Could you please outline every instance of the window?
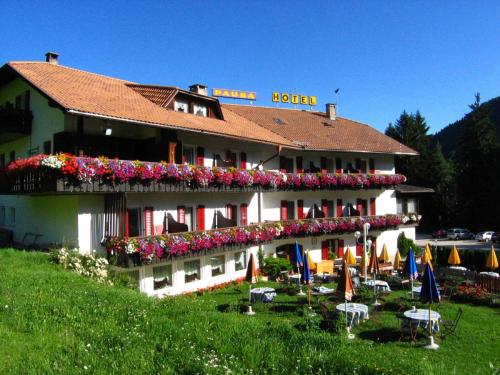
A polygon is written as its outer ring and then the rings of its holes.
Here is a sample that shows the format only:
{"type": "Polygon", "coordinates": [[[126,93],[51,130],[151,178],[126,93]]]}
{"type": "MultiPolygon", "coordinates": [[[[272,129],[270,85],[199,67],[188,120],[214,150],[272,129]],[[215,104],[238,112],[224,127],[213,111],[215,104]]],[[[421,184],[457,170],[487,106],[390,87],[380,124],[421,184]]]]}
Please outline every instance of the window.
{"type": "Polygon", "coordinates": [[[178,209],[178,220],[176,220],[180,223],[186,224],[188,227],[188,231],[193,231],[194,226],[194,222],[193,207],[189,207],[179,206],[178,209]]]}
{"type": "Polygon", "coordinates": [[[295,219],[295,202],[293,201],[281,201],[281,208],[280,219],[283,220],[291,220],[295,219]]]}
{"type": "Polygon", "coordinates": [[[4,167],[5,165],[5,154],[0,154],[0,167],[4,167]]]}
{"type": "Polygon", "coordinates": [[[234,254],[235,264],[235,270],[238,271],[246,269],[247,265],[246,262],[246,252],[244,251],[240,251],[242,252],[237,252],[234,254]]]}
{"type": "Polygon", "coordinates": [[[142,233],[142,220],[141,209],[139,208],[135,208],[131,209],[127,209],[127,220],[128,226],[127,235],[130,237],[136,237],[141,235],[142,233]]]}
{"type": "Polygon", "coordinates": [[[200,116],[207,117],[207,107],[203,105],[200,105],[194,104],[193,109],[193,113],[196,115],[200,116]]]}
{"type": "Polygon", "coordinates": [[[221,275],[225,273],[225,256],[223,255],[217,255],[219,256],[214,256],[210,257],[211,271],[212,277],[221,275]]]}
{"type": "Polygon", "coordinates": [[[189,107],[188,103],[179,101],[175,101],[174,104],[174,110],[186,113],[190,112],[189,111],[189,107]]]}
{"type": "Polygon", "coordinates": [[[398,214],[402,214],[403,212],[403,200],[399,198],[397,200],[397,212],[398,214]]]}
{"type": "Polygon", "coordinates": [[[185,283],[187,283],[200,280],[200,260],[191,260],[193,261],[188,261],[184,262],[185,283]]]}
{"type": "Polygon", "coordinates": [[[51,154],[51,141],[49,140],[50,141],[45,141],[43,145],[43,150],[44,154],[51,154]]]}
{"type": "Polygon", "coordinates": [[[9,163],[13,161],[15,161],[16,156],[15,155],[15,151],[11,151],[9,155],[9,163]]]}
{"type": "Polygon", "coordinates": [[[5,225],[5,206],[0,206],[0,225],[5,225]]]}
{"type": "Polygon", "coordinates": [[[8,224],[11,226],[15,226],[16,221],[15,208],[16,207],[9,207],[8,224]]]}
{"type": "Polygon", "coordinates": [[[293,158],[287,158],[283,156],[280,156],[279,165],[279,169],[284,172],[289,173],[293,173],[293,158]]]}
{"type": "Polygon", "coordinates": [[[195,149],[193,146],[183,145],[182,156],[182,163],[187,164],[193,165],[195,162],[194,157],[194,153],[195,149]]]}
{"type": "Polygon", "coordinates": [[[154,267],[153,270],[154,290],[156,290],[164,288],[170,286],[172,286],[172,265],[164,265],[162,266],[154,267]]]}
{"type": "Polygon", "coordinates": [[[417,212],[416,201],[414,198],[408,198],[407,200],[407,204],[406,213],[413,213],[417,212]]]}

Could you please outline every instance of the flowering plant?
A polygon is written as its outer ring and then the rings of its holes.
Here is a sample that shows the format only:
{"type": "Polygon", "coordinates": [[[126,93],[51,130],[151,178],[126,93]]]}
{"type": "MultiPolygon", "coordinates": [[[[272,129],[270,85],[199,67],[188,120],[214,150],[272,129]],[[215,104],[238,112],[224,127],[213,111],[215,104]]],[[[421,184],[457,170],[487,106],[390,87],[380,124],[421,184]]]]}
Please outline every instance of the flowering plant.
{"type": "Polygon", "coordinates": [[[212,186],[244,187],[259,186],[265,189],[291,190],[298,189],[331,189],[354,188],[362,189],[390,187],[403,183],[406,179],[403,175],[361,174],[311,173],[284,173],[279,171],[238,169],[233,167],[225,169],[218,167],[210,167],[190,165],[179,165],[163,162],[148,162],[111,159],[104,157],[93,158],[89,157],[78,157],[68,154],[61,153],[56,155],[39,155],[13,161],[6,168],[7,174],[15,174],[27,170],[36,170],[41,169],[57,171],[63,176],[73,177],[78,182],[91,182],[96,181],[113,184],[131,181],[146,183],[153,181],[178,183],[183,182],[193,186],[203,187],[212,186]]]}
{"type": "Polygon", "coordinates": [[[240,227],[222,228],[211,230],[160,235],[141,238],[110,238],[104,243],[107,251],[114,254],[118,253],[139,254],[142,260],[147,262],[167,256],[180,256],[201,251],[227,246],[254,245],[290,237],[305,236],[351,232],[362,229],[364,223],[370,223],[372,228],[380,230],[399,227],[402,223],[402,215],[386,215],[384,216],[352,217],[294,220],[269,222],[240,227]]]}

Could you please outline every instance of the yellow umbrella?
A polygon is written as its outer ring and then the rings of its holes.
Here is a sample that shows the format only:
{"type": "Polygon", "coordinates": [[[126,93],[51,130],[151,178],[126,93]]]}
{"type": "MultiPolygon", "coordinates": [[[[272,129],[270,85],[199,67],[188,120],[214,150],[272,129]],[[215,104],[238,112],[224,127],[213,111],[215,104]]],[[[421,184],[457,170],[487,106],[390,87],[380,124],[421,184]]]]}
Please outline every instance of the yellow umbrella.
{"type": "Polygon", "coordinates": [[[360,265],[360,269],[363,270],[364,270],[365,266],[365,264],[367,268],[368,266],[369,261],[368,256],[367,254],[363,254],[362,257],[360,265]]]}
{"type": "Polygon", "coordinates": [[[349,267],[349,265],[356,265],[356,259],[352,252],[350,248],[348,248],[344,255],[344,259],[349,267]]]}
{"type": "Polygon", "coordinates": [[[384,262],[388,262],[390,258],[389,257],[388,251],[385,243],[384,243],[381,254],[380,255],[379,259],[384,262]]]}
{"type": "Polygon", "coordinates": [[[309,251],[308,254],[307,253],[309,267],[312,272],[316,272],[317,270],[317,266],[315,262],[314,263],[311,257],[309,251]]]}
{"type": "Polygon", "coordinates": [[[397,249],[394,261],[393,268],[395,270],[400,270],[401,268],[401,264],[400,266],[401,261],[401,257],[399,251],[397,249]]]}
{"type": "Polygon", "coordinates": [[[424,266],[428,262],[432,270],[432,261],[431,263],[432,257],[430,247],[428,243],[427,243],[425,248],[421,259],[421,264],[424,266]]]}
{"type": "Polygon", "coordinates": [[[461,262],[458,251],[455,245],[454,245],[448,259],[448,263],[452,265],[459,265],[461,262]]]}
{"type": "Polygon", "coordinates": [[[493,245],[492,243],[490,254],[489,252],[489,254],[486,263],[486,267],[491,269],[493,270],[497,268],[498,268],[499,264],[497,258],[493,245]]]}

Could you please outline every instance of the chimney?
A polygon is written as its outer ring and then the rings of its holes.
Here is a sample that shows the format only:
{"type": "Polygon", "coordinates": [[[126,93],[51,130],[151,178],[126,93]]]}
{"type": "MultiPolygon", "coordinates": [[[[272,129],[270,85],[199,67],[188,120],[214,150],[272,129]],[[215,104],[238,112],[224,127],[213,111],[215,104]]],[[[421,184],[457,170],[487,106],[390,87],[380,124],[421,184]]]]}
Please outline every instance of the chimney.
{"type": "Polygon", "coordinates": [[[336,104],[332,103],[327,103],[326,106],[326,116],[331,120],[336,120],[336,104]]]}
{"type": "Polygon", "coordinates": [[[58,65],[58,60],[59,54],[57,53],[51,52],[47,52],[45,55],[46,58],[45,61],[51,64],[58,65]]]}
{"type": "Polygon", "coordinates": [[[190,86],[189,85],[189,90],[194,93],[201,95],[208,96],[208,90],[207,86],[200,84],[194,84],[190,86]]]}

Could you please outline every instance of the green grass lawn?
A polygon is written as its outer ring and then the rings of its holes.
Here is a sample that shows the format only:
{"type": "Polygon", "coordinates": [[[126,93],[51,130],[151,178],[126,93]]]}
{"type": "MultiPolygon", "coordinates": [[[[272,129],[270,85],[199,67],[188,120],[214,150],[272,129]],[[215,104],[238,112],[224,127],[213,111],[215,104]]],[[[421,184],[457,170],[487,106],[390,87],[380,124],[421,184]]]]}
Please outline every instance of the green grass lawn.
{"type": "MultiPolygon", "coordinates": [[[[101,285],[50,263],[47,254],[0,250],[0,374],[98,373],[105,374],[147,373],[162,374],[176,373],[293,374],[490,374],[500,367],[499,309],[444,302],[436,307],[445,320],[453,318],[459,306],[463,306],[464,314],[456,335],[439,342],[441,346],[437,353],[421,349],[425,337],[416,345],[399,341],[399,328],[395,313],[387,308],[372,315],[370,320],[355,329],[356,339],[349,341],[340,334],[319,329],[320,315],[311,319],[302,316],[305,300],[281,292],[273,305],[255,305],[256,315],[250,318],[239,311],[241,302],[248,293],[247,285],[235,286],[198,296],[185,296],[160,300],[146,297],[128,289],[101,285]]],[[[406,294],[400,290],[391,294],[390,299],[406,294]]]]}

